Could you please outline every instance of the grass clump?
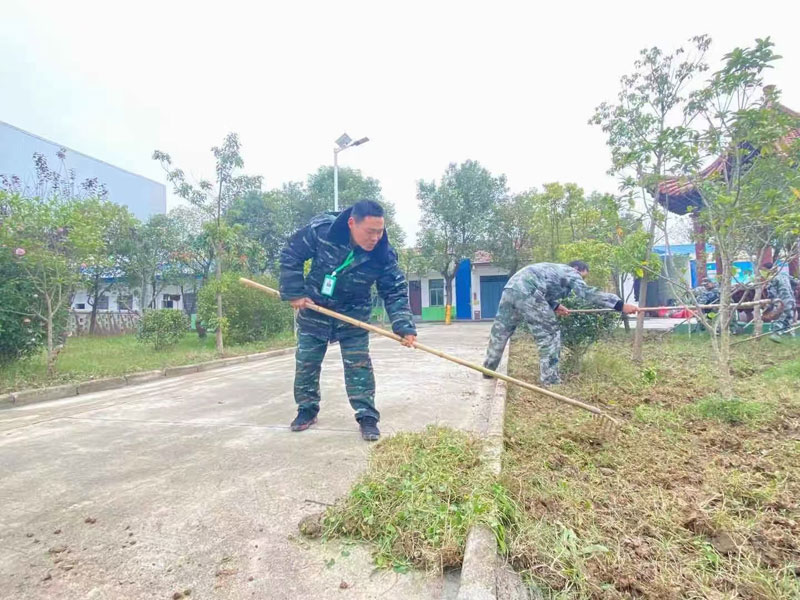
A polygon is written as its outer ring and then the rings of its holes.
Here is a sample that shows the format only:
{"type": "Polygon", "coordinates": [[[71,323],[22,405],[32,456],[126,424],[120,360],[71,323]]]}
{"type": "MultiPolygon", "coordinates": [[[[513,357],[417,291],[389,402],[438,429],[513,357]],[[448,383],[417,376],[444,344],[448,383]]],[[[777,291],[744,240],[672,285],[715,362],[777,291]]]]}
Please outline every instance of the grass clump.
{"type": "Polygon", "coordinates": [[[469,434],[442,427],[431,426],[420,433],[402,433],[381,442],[373,449],[367,471],[356,483],[348,495],[327,511],[323,521],[324,536],[341,536],[370,542],[376,546],[375,559],[378,566],[404,571],[412,567],[436,571],[461,564],[468,531],[477,522],[491,527],[503,549],[509,524],[513,521],[516,508],[503,489],[481,464],[482,444],[469,434]]]}
{"type": "Polygon", "coordinates": [[[703,399],[696,403],[687,407],[686,412],[693,417],[713,420],[734,425],[741,424],[752,424],[764,421],[772,412],[770,405],[763,402],[746,400],[737,398],[728,399],[717,396],[712,396],[703,399]]]}

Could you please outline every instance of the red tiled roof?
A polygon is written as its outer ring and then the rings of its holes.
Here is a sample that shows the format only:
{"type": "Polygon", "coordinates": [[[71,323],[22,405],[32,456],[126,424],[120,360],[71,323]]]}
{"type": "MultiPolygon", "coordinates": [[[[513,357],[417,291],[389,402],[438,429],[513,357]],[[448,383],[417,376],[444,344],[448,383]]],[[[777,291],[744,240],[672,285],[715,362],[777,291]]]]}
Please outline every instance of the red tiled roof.
{"type": "MultiPolygon", "coordinates": [[[[673,177],[661,181],[657,187],[657,198],[659,203],[673,213],[682,215],[695,209],[699,209],[702,205],[702,198],[692,182],[687,177],[673,177]]],[[[720,156],[699,174],[699,178],[704,180],[722,173],[725,168],[727,160],[727,156],[720,156]]],[[[800,128],[792,130],[782,139],[778,143],[778,147],[787,146],[800,138],[800,128]]],[[[776,103],[777,109],[793,117],[800,119],[800,114],[782,105],[776,103]]],[[[748,163],[756,157],[758,153],[753,147],[744,161],[748,163]]]]}

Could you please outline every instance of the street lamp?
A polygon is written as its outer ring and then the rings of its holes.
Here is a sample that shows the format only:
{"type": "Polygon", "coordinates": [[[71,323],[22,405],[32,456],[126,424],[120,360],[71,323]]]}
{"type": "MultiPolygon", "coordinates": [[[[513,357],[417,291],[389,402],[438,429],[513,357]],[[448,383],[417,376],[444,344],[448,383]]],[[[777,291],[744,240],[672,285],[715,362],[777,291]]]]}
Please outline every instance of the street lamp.
{"type": "Polygon", "coordinates": [[[334,150],[334,211],[339,211],[338,196],[338,154],[343,151],[349,148],[361,145],[369,141],[369,137],[364,137],[358,140],[354,141],[344,132],[335,142],[337,146],[334,150]]]}

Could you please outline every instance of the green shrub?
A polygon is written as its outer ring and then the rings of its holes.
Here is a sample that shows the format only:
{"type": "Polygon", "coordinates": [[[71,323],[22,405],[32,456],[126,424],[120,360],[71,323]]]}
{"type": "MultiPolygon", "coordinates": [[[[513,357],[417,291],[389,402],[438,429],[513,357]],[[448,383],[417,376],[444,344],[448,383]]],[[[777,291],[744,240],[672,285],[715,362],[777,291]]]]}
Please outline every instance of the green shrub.
{"type": "MultiPolygon", "coordinates": [[[[615,330],[619,322],[619,315],[615,312],[608,312],[604,313],[585,313],[573,314],[559,319],[563,351],[562,364],[562,372],[569,373],[577,371],[586,352],[594,343],[608,335],[615,330]]],[[[562,305],[569,309],[595,308],[587,305],[573,296],[560,301],[562,305]]]]}
{"type": "MultiPolygon", "coordinates": [[[[223,319],[221,324],[224,338],[230,343],[239,344],[264,340],[284,332],[291,331],[293,326],[293,310],[290,305],[261,291],[242,285],[238,280],[239,274],[229,273],[223,275],[221,286],[223,302],[223,319]]],[[[217,282],[211,281],[200,290],[198,297],[198,319],[211,331],[217,330],[218,322],[216,300],[217,282]]],[[[265,285],[277,289],[278,285],[274,280],[263,276],[249,277],[265,285]]]]}
{"type": "MultiPolygon", "coordinates": [[[[29,278],[25,277],[22,271],[12,256],[8,248],[0,248],[0,363],[17,359],[36,352],[44,342],[45,336],[44,322],[33,314],[31,308],[36,302],[37,292],[29,278]]],[[[62,330],[65,318],[58,318],[57,322],[62,330]]]]}
{"type": "Polygon", "coordinates": [[[189,329],[190,323],[183,311],[170,309],[159,309],[157,310],[146,310],[138,324],[137,338],[139,342],[151,345],[156,350],[166,349],[178,343],[189,329]]]}

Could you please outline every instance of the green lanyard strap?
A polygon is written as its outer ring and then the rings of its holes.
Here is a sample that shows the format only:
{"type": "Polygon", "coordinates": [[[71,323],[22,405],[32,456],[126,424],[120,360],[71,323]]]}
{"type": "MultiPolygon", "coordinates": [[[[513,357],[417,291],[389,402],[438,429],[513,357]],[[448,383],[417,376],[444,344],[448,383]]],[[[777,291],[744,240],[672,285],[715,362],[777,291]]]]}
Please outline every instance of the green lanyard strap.
{"type": "Polygon", "coordinates": [[[344,262],[331,273],[331,277],[336,277],[339,272],[344,269],[352,263],[354,259],[354,252],[355,251],[351,250],[348,255],[344,262]]]}

